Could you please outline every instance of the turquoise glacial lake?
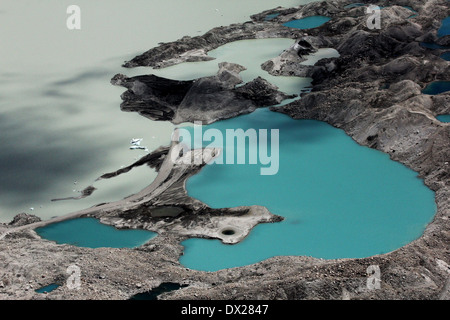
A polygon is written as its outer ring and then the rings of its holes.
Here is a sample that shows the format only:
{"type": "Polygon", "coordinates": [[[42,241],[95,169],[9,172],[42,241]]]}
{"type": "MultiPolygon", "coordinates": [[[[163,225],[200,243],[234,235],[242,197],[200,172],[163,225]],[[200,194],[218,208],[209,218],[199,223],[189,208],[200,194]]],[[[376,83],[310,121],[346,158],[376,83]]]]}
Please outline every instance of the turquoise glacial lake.
{"type": "Polygon", "coordinates": [[[450,114],[445,114],[447,115],[440,115],[436,117],[439,121],[447,123],[450,123],[450,114]]]}
{"type": "Polygon", "coordinates": [[[307,29],[319,27],[321,25],[331,20],[331,18],[323,16],[309,16],[311,17],[306,17],[301,19],[295,20],[290,21],[283,24],[284,26],[293,28],[302,29],[307,29]]]}
{"type": "Polygon", "coordinates": [[[66,244],[75,245],[80,247],[97,248],[101,247],[122,248],[131,248],[139,246],[145,243],[157,235],[156,233],[145,230],[138,230],[132,229],[120,230],[108,225],[103,224],[94,218],[79,218],[51,224],[35,230],[39,236],[48,240],[54,241],[60,244],[66,244]]]}
{"type": "Polygon", "coordinates": [[[438,31],[437,34],[438,37],[442,37],[448,35],[450,35],[450,16],[444,19],[443,20],[441,26],[438,31]]]}
{"type": "Polygon", "coordinates": [[[443,53],[440,57],[445,60],[448,61],[450,61],[450,51],[443,53]]]}
{"type": "MultiPolygon", "coordinates": [[[[420,237],[428,223],[432,221],[436,209],[433,192],[424,185],[415,172],[397,162],[392,161],[387,154],[357,144],[343,131],[323,122],[311,120],[294,120],[287,116],[264,109],[260,109],[251,114],[218,122],[203,128],[203,132],[209,128],[219,129],[225,135],[226,129],[240,128],[244,130],[255,128],[279,129],[279,172],[275,175],[260,175],[261,164],[213,164],[205,166],[200,173],[190,178],[186,184],[189,195],[202,201],[214,208],[254,205],[266,206],[272,213],[283,216],[285,220],[279,223],[257,225],[242,242],[234,245],[224,245],[219,240],[191,239],[184,241],[185,251],[180,261],[184,266],[194,269],[212,271],[251,264],[274,256],[285,255],[303,255],[326,259],[343,258],[360,258],[390,252],[420,237]]],[[[251,145],[247,142],[246,149],[257,148],[255,144],[251,145]]]]}
{"type": "Polygon", "coordinates": [[[450,81],[436,81],[429,83],[423,91],[422,89],[422,93],[430,95],[435,95],[448,91],[450,91],[450,81]]]}

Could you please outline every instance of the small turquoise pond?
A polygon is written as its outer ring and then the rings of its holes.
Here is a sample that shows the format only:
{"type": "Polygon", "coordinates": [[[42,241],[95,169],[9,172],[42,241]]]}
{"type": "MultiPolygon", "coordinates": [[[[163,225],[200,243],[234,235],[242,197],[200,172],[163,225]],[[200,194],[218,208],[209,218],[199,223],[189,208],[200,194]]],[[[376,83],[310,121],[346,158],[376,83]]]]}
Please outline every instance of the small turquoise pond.
{"type": "Polygon", "coordinates": [[[450,61],[450,51],[443,53],[440,57],[445,60],[448,61],[450,61]]]}
{"type": "Polygon", "coordinates": [[[57,284],[51,284],[40,288],[34,291],[37,293],[47,293],[45,292],[49,293],[53,291],[59,287],[59,285],[57,284]]]}
{"type": "Polygon", "coordinates": [[[292,28],[303,29],[307,29],[314,28],[318,27],[331,20],[331,18],[323,16],[309,16],[311,17],[306,17],[301,19],[295,20],[290,21],[283,24],[284,26],[292,28]]]}
{"type": "Polygon", "coordinates": [[[440,115],[436,117],[439,121],[447,123],[450,123],[450,114],[445,114],[447,115],[440,115]]]}
{"type": "MultiPolygon", "coordinates": [[[[450,35],[450,17],[446,17],[448,18],[443,19],[440,27],[437,32],[437,35],[439,38],[448,35],[450,35]]],[[[423,47],[430,49],[446,49],[450,48],[450,47],[446,46],[439,45],[435,43],[428,43],[422,42],[419,44],[423,47]]],[[[448,56],[447,54],[447,59],[443,58],[448,61],[448,56]]]]}
{"type": "Polygon", "coordinates": [[[436,95],[450,90],[450,81],[434,81],[436,82],[431,82],[423,91],[422,89],[422,93],[430,95],[436,95]]]}
{"type": "MultiPolygon", "coordinates": [[[[186,184],[189,195],[202,201],[214,208],[231,207],[257,204],[267,207],[272,213],[284,216],[285,220],[279,223],[257,225],[242,242],[235,245],[224,245],[219,240],[191,239],[184,241],[185,250],[180,262],[188,268],[209,271],[252,264],[274,256],[287,255],[304,255],[327,259],[342,258],[360,258],[392,251],[420,237],[428,223],[432,221],[436,209],[433,192],[424,185],[415,172],[397,162],[391,161],[387,154],[357,144],[343,130],[337,129],[323,122],[310,120],[294,120],[285,115],[258,108],[254,113],[211,124],[203,129],[212,128],[220,130],[225,135],[225,130],[240,128],[244,129],[257,128],[279,129],[279,172],[275,175],[260,175],[261,165],[242,164],[238,165],[213,164],[205,166],[200,173],[190,178],[186,184]]],[[[247,141],[246,148],[256,148],[256,142],[251,147],[247,141]]],[[[226,149],[223,153],[226,160],[226,149]]]]}
{"type": "Polygon", "coordinates": [[[131,248],[139,246],[145,243],[157,235],[156,233],[145,230],[120,230],[110,226],[100,223],[99,220],[92,218],[78,218],[48,225],[44,227],[35,230],[42,238],[56,242],[60,244],[69,244],[81,247],[96,248],[102,247],[121,248],[131,248]]]}
{"type": "Polygon", "coordinates": [[[438,37],[442,37],[448,35],[450,35],[450,17],[446,17],[448,18],[443,19],[440,29],[438,30],[437,35],[438,37]]]}

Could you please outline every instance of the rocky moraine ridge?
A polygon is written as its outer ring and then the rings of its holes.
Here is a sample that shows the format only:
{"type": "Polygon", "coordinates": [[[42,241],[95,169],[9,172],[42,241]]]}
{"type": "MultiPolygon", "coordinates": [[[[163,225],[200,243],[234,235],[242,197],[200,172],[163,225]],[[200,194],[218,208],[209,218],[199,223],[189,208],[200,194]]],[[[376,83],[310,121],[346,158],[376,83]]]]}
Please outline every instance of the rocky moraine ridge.
{"type": "MultiPolygon", "coordinates": [[[[313,80],[313,89],[294,102],[272,111],[285,113],[296,119],[317,119],[342,129],[358,143],[380,150],[419,173],[427,186],[436,192],[437,213],[420,238],[393,252],[362,259],[325,260],[308,257],[275,257],[253,265],[208,273],[184,268],[178,261],[183,249],[179,242],[192,236],[222,239],[224,243],[234,243],[243,238],[256,223],[278,221],[283,219],[258,206],[222,209],[211,209],[199,201],[187,196],[183,182],[204,165],[185,165],[182,160],[186,157],[201,157],[205,162],[216,156],[218,150],[209,149],[180,153],[175,142],[169,147],[163,147],[129,167],[101,176],[107,179],[131,170],[133,166],[147,164],[156,168],[160,173],[151,185],[139,193],[118,202],[99,205],[68,216],[93,216],[118,227],[139,227],[159,232],[157,237],[137,249],[85,248],[57,244],[39,238],[33,229],[47,223],[26,215],[19,216],[9,225],[0,226],[1,244],[0,299],[127,299],[136,293],[148,291],[164,282],[180,283],[188,286],[160,296],[161,299],[450,299],[449,217],[450,213],[450,125],[435,120],[437,115],[450,113],[450,92],[433,95],[422,94],[421,90],[432,81],[449,79],[449,63],[439,57],[443,50],[431,50],[420,46],[420,42],[434,42],[448,46],[450,36],[437,38],[436,33],[441,21],[450,14],[450,3],[444,0],[370,1],[382,7],[381,29],[369,30],[366,25],[367,16],[363,7],[344,9],[349,1],[323,1],[288,9],[278,8],[254,15],[251,22],[216,28],[199,37],[185,37],[172,43],[165,43],[125,63],[125,67],[146,66],[161,68],[183,62],[209,60],[208,51],[235,40],[277,37],[292,38],[294,45],[261,66],[273,75],[311,76],[313,80]],[[80,290],[71,290],[64,286],[46,295],[35,293],[33,289],[52,283],[63,283],[67,277],[66,268],[72,264],[78,265],[82,271],[82,285],[80,290]],[[283,22],[314,15],[328,16],[332,19],[320,27],[306,31],[282,27],[283,22]],[[314,66],[299,65],[306,54],[325,47],[335,48],[340,54],[340,58],[322,59],[314,66]],[[381,288],[376,290],[366,289],[367,269],[371,265],[378,265],[382,271],[381,288]],[[265,21],[266,15],[279,13],[273,20],[265,21]],[[410,18],[411,12],[406,5],[417,11],[417,16],[410,18]],[[235,234],[223,233],[225,229],[232,229],[235,234]]],[[[111,82],[128,88],[123,95],[122,110],[137,111],[150,119],[177,122],[201,120],[209,123],[252,111],[287,97],[268,82],[258,79],[238,88],[242,66],[222,63],[216,76],[184,82],[147,76],[128,78],[122,75],[115,76],[111,82]],[[218,108],[216,96],[226,103],[218,108]]]]}

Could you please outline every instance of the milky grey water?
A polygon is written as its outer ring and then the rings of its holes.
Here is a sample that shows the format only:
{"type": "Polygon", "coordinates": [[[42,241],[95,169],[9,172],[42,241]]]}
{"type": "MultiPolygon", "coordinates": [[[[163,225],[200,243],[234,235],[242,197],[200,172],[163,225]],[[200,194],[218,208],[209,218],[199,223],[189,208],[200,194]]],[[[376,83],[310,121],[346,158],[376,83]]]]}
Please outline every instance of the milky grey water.
{"type": "MultiPolygon", "coordinates": [[[[141,190],[155,178],[155,172],[145,167],[135,169],[129,173],[116,178],[94,183],[97,190],[91,197],[76,201],[50,202],[50,199],[79,195],[79,191],[91,184],[100,175],[127,165],[143,155],[145,151],[129,150],[130,138],[144,138],[142,143],[151,150],[169,142],[173,127],[170,123],[150,121],[133,113],[120,112],[120,94],[125,90],[109,85],[110,77],[119,72],[129,76],[152,73],[150,68],[124,69],[120,67],[123,62],[163,42],[173,41],[185,35],[195,36],[221,25],[247,21],[252,14],[278,6],[289,7],[312,1],[274,0],[193,0],[189,1],[135,0],[131,2],[122,0],[73,1],[57,0],[34,1],[30,0],[3,0],[0,4],[0,207],[0,222],[6,222],[19,212],[33,213],[45,219],[88,207],[103,202],[117,200],[141,190]],[[77,4],[81,9],[81,30],[68,30],[66,26],[67,6],[77,4]]],[[[169,74],[171,70],[160,70],[158,74],[169,74]]]]}

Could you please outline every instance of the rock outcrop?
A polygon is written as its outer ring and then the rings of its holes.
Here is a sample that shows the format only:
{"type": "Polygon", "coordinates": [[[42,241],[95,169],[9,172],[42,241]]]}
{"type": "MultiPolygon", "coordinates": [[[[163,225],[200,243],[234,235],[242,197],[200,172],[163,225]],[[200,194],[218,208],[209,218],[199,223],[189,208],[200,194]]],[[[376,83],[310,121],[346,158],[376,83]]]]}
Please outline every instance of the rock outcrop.
{"type": "Polygon", "coordinates": [[[124,87],[128,89],[122,96],[123,102],[120,107],[124,111],[134,111],[152,120],[170,121],[175,124],[198,121],[207,124],[220,120],[234,117],[239,115],[253,112],[257,108],[278,104],[285,99],[293,97],[280,92],[277,87],[259,77],[241,86],[235,87],[243,81],[238,73],[246,69],[244,67],[230,63],[220,63],[217,75],[188,81],[179,81],[162,78],[154,75],[139,76],[131,78],[118,74],[111,80],[112,84],[124,87]]]}
{"type": "Polygon", "coordinates": [[[282,75],[285,76],[310,77],[315,67],[311,66],[301,65],[301,61],[302,62],[306,61],[305,55],[306,56],[312,53],[317,52],[317,48],[315,48],[305,37],[301,37],[303,38],[297,41],[289,48],[282,52],[279,56],[269,60],[262,64],[261,68],[269,73],[269,74],[278,76],[282,75]]]}
{"type": "Polygon", "coordinates": [[[23,213],[22,213],[15,215],[12,221],[8,224],[11,227],[18,227],[28,225],[33,223],[40,222],[41,220],[39,217],[31,214],[23,213]]]}
{"type": "Polygon", "coordinates": [[[242,24],[235,24],[228,26],[215,28],[209,31],[202,36],[192,37],[187,36],[174,42],[164,43],[157,47],[153,48],[129,61],[125,62],[123,66],[128,68],[142,66],[149,66],[157,69],[166,67],[185,62],[214,60],[214,58],[207,56],[207,52],[217,48],[227,43],[240,40],[266,38],[290,38],[294,39],[303,34],[303,31],[288,28],[268,22],[258,23],[249,22],[242,24]]]}

